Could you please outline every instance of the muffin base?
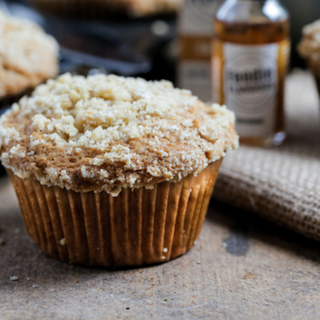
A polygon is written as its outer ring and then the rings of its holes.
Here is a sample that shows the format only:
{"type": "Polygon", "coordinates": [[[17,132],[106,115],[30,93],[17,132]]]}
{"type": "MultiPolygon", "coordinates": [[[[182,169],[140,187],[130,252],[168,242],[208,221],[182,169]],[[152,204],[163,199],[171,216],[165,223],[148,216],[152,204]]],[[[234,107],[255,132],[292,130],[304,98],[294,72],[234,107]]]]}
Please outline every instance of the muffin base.
{"type": "Polygon", "coordinates": [[[165,262],[182,255],[192,248],[200,233],[206,214],[211,195],[222,160],[211,164],[196,177],[190,175],[178,183],[163,182],[158,184],[151,190],[141,188],[133,190],[125,189],[115,198],[105,192],[97,193],[79,193],[57,187],[42,186],[39,182],[31,179],[22,179],[14,175],[12,171],[8,170],[8,174],[15,189],[20,205],[26,227],[30,235],[43,251],[56,259],[69,263],[93,266],[117,267],[150,265],[165,262]]]}

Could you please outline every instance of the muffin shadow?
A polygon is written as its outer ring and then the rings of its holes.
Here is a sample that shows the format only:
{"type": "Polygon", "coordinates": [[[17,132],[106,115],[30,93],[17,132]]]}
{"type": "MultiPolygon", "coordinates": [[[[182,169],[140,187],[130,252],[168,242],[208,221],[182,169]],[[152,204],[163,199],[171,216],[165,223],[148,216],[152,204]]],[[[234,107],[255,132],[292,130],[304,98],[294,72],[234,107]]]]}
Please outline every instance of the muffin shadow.
{"type": "Polygon", "coordinates": [[[280,248],[299,256],[312,261],[318,265],[320,265],[320,244],[315,240],[307,238],[281,226],[275,224],[262,218],[255,214],[212,200],[210,204],[210,208],[207,217],[209,221],[217,225],[222,226],[230,230],[230,238],[237,243],[233,245],[241,251],[243,242],[247,242],[251,240],[256,240],[271,246],[280,248]]]}

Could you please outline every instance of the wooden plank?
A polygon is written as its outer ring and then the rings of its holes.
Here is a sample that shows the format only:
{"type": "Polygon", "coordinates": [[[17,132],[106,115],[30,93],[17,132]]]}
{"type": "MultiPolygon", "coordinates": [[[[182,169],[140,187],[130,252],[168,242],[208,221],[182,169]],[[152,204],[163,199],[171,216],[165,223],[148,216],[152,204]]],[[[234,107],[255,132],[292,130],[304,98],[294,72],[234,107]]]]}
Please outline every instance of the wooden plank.
{"type": "Polygon", "coordinates": [[[320,317],[318,303],[320,296],[320,254],[319,244],[266,222],[252,215],[212,202],[201,236],[193,250],[188,254],[169,263],[153,267],[119,271],[85,268],[64,264],[52,259],[41,252],[26,233],[13,190],[7,179],[1,179],[0,184],[0,236],[6,243],[0,247],[0,319],[44,319],[48,318],[63,319],[190,319],[198,318],[209,319],[314,319],[320,317]],[[18,276],[20,281],[11,281],[10,276],[18,276]]]}

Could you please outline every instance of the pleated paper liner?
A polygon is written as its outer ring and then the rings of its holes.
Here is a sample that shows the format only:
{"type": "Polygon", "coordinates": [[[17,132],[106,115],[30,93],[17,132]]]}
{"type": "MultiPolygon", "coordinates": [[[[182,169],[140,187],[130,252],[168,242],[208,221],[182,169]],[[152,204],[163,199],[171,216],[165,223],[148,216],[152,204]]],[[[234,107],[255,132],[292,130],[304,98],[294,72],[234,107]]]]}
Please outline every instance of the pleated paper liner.
{"type": "Polygon", "coordinates": [[[155,264],[167,261],[182,255],[192,248],[201,230],[206,214],[211,195],[221,163],[220,159],[209,166],[197,176],[190,175],[178,183],[163,182],[158,184],[151,191],[144,188],[134,189],[123,189],[118,197],[113,197],[106,192],[94,193],[79,193],[57,187],[42,186],[39,182],[29,179],[21,179],[8,170],[9,175],[15,189],[28,232],[40,248],[46,253],[57,259],[65,262],[84,265],[113,267],[136,266],[155,264]]]}

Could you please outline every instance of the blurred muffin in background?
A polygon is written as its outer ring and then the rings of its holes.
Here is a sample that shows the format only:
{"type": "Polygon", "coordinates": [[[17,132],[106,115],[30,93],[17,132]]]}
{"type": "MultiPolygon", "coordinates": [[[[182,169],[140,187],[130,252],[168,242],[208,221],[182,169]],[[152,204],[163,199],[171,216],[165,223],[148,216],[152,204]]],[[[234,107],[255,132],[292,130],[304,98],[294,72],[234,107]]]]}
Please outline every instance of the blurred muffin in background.
{"type": "Polygon", "coordinates": [[[50,78],[56,77],[59,71],[58,58],[59,47],[54,38],[46,34],[41,27],[30,21],[15,18],[7,15],[0,11],[0,106],[4,107],[16,101],[22,96],[30,91],[39,84],[50,78]]]}
{"type": "Polygon", "coordinates": [[[315,77],[317,84],[319,92],[320,94],[320,20],[318,20],[313,23],[304,27],[303,30],[303,38],[298,46],[298,50],[301,56],[305,59],[308,66],[315,77]]]}
{"type": "Polygon", "coordinates": [[[132,17],[142,17],[163,14],[173,13],[177,12],[180,8],[183,0],[31,0],[37,9],[41,11],[57,15],[62,15],[67,17],[82,18],[100,18],[114,13],[122,15],[126,15],[132,17]]]}

